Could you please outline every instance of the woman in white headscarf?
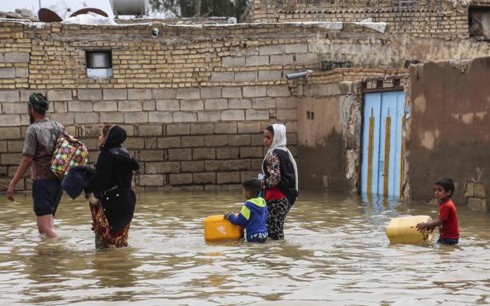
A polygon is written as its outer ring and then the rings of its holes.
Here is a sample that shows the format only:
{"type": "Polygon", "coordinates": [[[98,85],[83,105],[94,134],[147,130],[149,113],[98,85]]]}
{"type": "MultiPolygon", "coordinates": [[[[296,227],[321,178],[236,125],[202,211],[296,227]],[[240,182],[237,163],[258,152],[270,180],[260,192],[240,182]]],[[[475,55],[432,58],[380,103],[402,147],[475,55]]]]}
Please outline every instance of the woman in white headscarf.
{"type": "Polygon", "coordinates": [[[264,144],[267,151],[262,163],[262,169],[264,176],[264,180],[265,198],[269,213],[267,225],[268,225],[269,237],[274,240],[284,239],[283,227],[286,216],[296,199],[298,194],[298,173],[296,163],[291,153],[286,146],[286,127],[282,124],[274,124],[264,129],[264,144]]]}

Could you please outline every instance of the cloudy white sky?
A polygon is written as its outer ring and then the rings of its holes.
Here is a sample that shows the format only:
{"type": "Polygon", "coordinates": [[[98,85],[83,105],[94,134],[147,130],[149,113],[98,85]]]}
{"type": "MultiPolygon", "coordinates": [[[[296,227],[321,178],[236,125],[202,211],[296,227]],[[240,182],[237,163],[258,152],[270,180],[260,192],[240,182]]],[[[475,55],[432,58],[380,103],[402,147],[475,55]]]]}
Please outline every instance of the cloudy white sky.
{"type": "Polygon", "coordinates": [[[0,11],[7,12],[13,12],[17,9],[28,9],[34,12],[36,16],[41,4],[41,7],[50,9],[56,12],[61,17],[64,19],[68,17],[72,13],[82,8],[89,7],[101,9],[106,12],[109,16],[113,15],[109,0],[12,0],[0,0],[0,11]]]}

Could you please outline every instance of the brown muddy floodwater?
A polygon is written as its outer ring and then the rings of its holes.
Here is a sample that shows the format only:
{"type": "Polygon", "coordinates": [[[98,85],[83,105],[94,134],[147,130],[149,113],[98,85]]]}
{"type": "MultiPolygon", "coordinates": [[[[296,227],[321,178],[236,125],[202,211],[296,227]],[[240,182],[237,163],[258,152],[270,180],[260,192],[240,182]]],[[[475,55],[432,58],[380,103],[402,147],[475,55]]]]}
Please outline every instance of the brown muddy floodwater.
{"type": "Polygon", "coordinates": [[[82,198],[73,201],[64,195],[55,223],[61,238],[55,240],[43,239],[37,234],[29,196],[18,195],[15,203],[9,203],[3,194],[0,200],[0,230],[2,237],[0,244],[0,305],[184,305],[443,305],[490,305],[490,215],[472,212],[465,207],[458,207],[461,236],[460,246],[418,245],[390,245],[384,233],[390,218],[406,215],[437,215],[437,207],[413,203],[372,203],[353,197],[331,194],[303,194],[289,214],[285,229],[286,241],[269,241],[265,244],[247,244],[243,242],[229,242],[206,244],[203,238],[203,217],[230,211],[238,212],[242,202],[240,191],[225,193],[143,193],[138,195],[138,205],[130,235],[131,248],[95,251],[88,206],[82,198]]]}

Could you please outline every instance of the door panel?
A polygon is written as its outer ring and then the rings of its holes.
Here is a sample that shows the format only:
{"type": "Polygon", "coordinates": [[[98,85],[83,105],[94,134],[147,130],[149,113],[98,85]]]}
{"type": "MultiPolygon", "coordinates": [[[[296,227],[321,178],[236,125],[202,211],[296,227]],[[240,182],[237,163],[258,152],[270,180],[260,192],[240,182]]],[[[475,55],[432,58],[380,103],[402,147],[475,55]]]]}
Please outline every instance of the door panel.
{"type": "Polygon", "coordinates": [[[402,122],[404,114],[404,110],[405,96],[403,92],[389,92],[385,93],[370,93],[365,95],[364,102],[364,113],[363,140],[361,174],[361,193],[374,194],[388,196],[399,196],[402,176],[402,122]]]}

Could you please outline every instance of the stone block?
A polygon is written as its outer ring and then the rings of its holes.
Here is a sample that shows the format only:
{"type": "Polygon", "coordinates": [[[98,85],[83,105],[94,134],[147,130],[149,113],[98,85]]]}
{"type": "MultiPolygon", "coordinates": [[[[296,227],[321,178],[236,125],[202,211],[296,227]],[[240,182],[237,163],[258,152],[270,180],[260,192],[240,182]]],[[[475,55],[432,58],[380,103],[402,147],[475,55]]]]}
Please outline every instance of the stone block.
{"type": "Polygon", "coordinates": [[[244,110],[224,110],[221,114],[221,120],[224,121],[238,121],[245,120],[245,114],[244,110]]]}
{"type": "Polygon", "coordinates": [[[164,162],[160,163],[157,163],[157,169],[158,173],[180,173],[181,169],[181,163],[179,162],[164,162]]]}
{"type": "Polygon", "coordinates": [[[3,114],[25,114],[27,111],[27,104],[22,102],[10,103],[4,103],[0,102],[2,107],[1,110],[3,114]]]}
{"type": "Polygon", "coordinates": [[[196,148],[198,149],[193,149],[193,160],[209,160],[216,159],[216,149],[212,148],[196,148]]]}
{"type": "Polygon", "coordinates": [[[247,56],[245,59],[245,65],[248,66],[265,66],[269,65],[269,56],[257,56],[253,55],[255,56],[247,56]]]}
{"type": "Polygon", "coordinates": [[[221,120],[221,112],[219,111],[202,111],[197,114],[198,116],[198,122],[216,122],[221,120]]]}
{"type": "Polygon", "coordinates": [[[143,162],[150,161],[157,161],[155,162],[163,161],[164,159],[164,154],[162,150],[141,150],[138,155],[138,160],[143,162]]]}
{"type": "Polygon", "coordinates": [[[207,172],[209,173],[194,173],[193,176],[193,180],[194,184],[215,184],[216,182],[216,173],[212,172],[207,172]]]}
{"type": "Polygon", "coordinates": [[[17,126],[21,125],[21,116],[19,115],[10,114],[8,115],[0,115],[0,126],[7,126],[5,127],[13,126],[17,126]]]}
{"type": "Polygon", "coordinates": [[[242,98],[242,89],[239,87],[227,87],[222,89],[222,94],[223,98],[242,98]]]}
{"type": "Polygon", "coordinates": [[[252,107],[255,109],[275,109],[276,107],[275,99],[273,98],[256,98],[252,100],[252,107]]]}
{"type": "Polygon", "coordinates": [[[50,102],[59,101],[70,101],[73,99],[71,90],[48,90],[47,94],[47,98],[50,102]]]}
{"type": "Polygon", "coordinates": [[[192,184],[193,182],[193,175],[190,173],[181,173],[179,174],[169,174],[169,184],[175,186],[181,185],[192,184]]]}
{"type": "Polygon", "coordinates": [[[181,164],[181,171],[184,172],[201,172],[205,171],[204,161],[182,161],[181,164]]]}
{"type": "Polygon", "coordinates": [[[243,134],[239,134],[237,135],[228,135],[228,145],[231,146],[249,146],[251,143],[251,139],[250,135],[243,134]]]}
{"type": "Polygon", "coordinates": [[[92,112],[94,111],[92,102],[83,101],[71,101],[67,103],[67,107],[69,112],[92,112]]]}
{"type": "Polygon", "coordinates": [[[260,46],[259,49],[259,55],[270,55],[283,54],[284,52],[284,46],[280,45],[267,45],[265,46],[260,46]]]}
{"type": "Polygon", "coordinates": [[[251,135],[251,145],[254,146],[262,146],[263,144],[264,137],[263,134],[253,134],[255,135],[251,135]]]}
{"type": "Polygon", "coordinates": [[[10,165],[18,165],[21,159],[22,159],[22,155],[19,153],[8,153],[6,154],[1,154],[0,157],[1,163],[3,166],[10,165]]]}
{"type": "Polygon", "coordinates": [[[102,100],[102,91],[99,89],[78,89],[77,94],[78,99],[84,101],[98,101],[102,100]]]}
{"type": "Polygon", "coordinates": [[[11,79],[16,77],[16,69],[14,68],[0,68],[0,79],[11,79]]]}
{"type": "Polygon", "coordinates": [[[291,94],[289,88],[286,86],[272,86],[267,88],[267,96],[270,97],[289,97],[291,94]]]}
{"type": "Polygon", "coordinates": [[[258,81],[273,81],[280,80],[283,78],[282,73],[281,71],[259,71],[258,74],[258,81]]]}
{"type": "Polygon", "coordinates": [[[162,149],[173,148],[180,148],[181,146],[180,137],[176,136],[177,137],[159,137],[157,140],[157,147],[162,149]]]}
{"type": "Polygon", "coordinates": [[[222,60],[222,66],[225,67],[241,67],[245,66],[245,57],[241,56],[239,57],[223,57],[222,60]]]}
{"type": "Polygon", "coordinates": [[[139,185],[142,186],[163,186],[164,184],[164,177],[163,175],[153,174],[150,175],[146,174],[141,174],[143,175],[139,175],[139,185]]]}
{"type": "Polygon", "coordinates": [[[204,99],[217,99],[222,97],[222,89],[218,87],[214,87],[210,88],[202,88],[200,89],[201,93],[201,98],[204,99]]]}
{"type": "Polygon", "coordinates": [[[58,113],[64,113],[68,112],[68,102],[62,102],[56,101],[52,103],[52,108],[51,106],[53,112],[58,113]]]}
{"type": "Polygon", "coordinates": [[[183,111],[195,111],[204,110],[204,102],[201,100],[181,100],[180,103],[180,110],[183,111]]]}
{"type": "Polygon", "coordinates": [[[122,112],[140,112],[143,110],[142,107],[142,103],[141,101],[137,101],[134,100],[130,101],[121,101],[117,102],[118,106],[118,110],[122,112]]]}
{"type": "Polygon", "coordinates": [[[124,114],[120,112],[102,112],[101,111],[100,116],[101,123],[119,123],[124,121],[124,114]]]}
{"type": "Polygon", "coordinates": [[[233,122],[228,122],[226,123],[216,123],[214,129],[214,133],[217,134],[236,134],[237,130],[237,123],[233,122]]]}
{"type": "Polygon", "coordinates": [[[217,159],[235,159],[239,158],[239,148],[235,147],[228,147],[226,148],[218,148],[216,151],[216,155],[217,159]]]}
{"type": "Polygon", "coordinates": [[[154,101],[142,101],[143,109],[145,111],[155,111],[156,109],[156,102],[154,101]]]}
{"type": "MultiPolygon", "coordinates": [[[[240,172],[240,178],[241,182],[243,182],[249,179],[256,178],[257,178],[258,174],[262,172],[259,170],[255,171],[251,170],[253,171],[244,171],[240,172]]],[[[256,168],[259,169],[261,168],[256,168]]]]}
{"type": "Polygon", "coordinates": [[[264,86],[248,86],[243,88],[243,97],[265,97],[266,95],[266,87],[264,86]]]}
{"type": "Polygon", "coordinates": [[[104,89],[103,92],[103,100],[127,100],[128,98],[128,91],[125,89],[104,89]]]}
{"type": "Polygon", "coordinates": [[[233,98],[235,99],[230,99],[228,104],[230,109],[248,109],[252,107],[252,103],[250,99],[243,99],[233,98]]]}
{"type": "Polygon", "coordinates": [[[182,136],[181,139],[181,146],[184,147],[203,147],[204,145],[204,137],[202,136],[182,136]]]}
{"type": "Polygon", "coordinates": [[[257,158],[262,157],[264,156],[263,147],[241,147],[240,150],[240,158],[256,157],[257,158]]]}
{"type": "Polygon", "coordinates": [[[157,149],[157,138],[155,137],[145,137],[144,140],[144,148],[148,150],[152,150],[157,149]]]}
{"type": "Polygon", "coordinates": [[[29,76],[29,72],[28,68],[15,68],[15,74],[17,78],[27,78],[29,76]]]}
{"type": "Polygon", "coordinates": [[[148,121],[151,123],[169,123],[173,122],[173,117],[171,113],[169,112],[162,112],[156,111],[158,112],[149,112],[148,115],[148,121]]]}
{"type": "Polygon", "coordinates": [[[4,53],[4,62],[17,63],[29,63],[30,61],[30,54],[25,52],[8,52],[4,53]]]}
{"type": "Polygon", "coordinates": [[[295,63],[293,55],[271,55],[270,60],[270,64],[273,65],[291,65],[295,63]]]}
{"type": "MultiPolygon", "coordinates": [[[[4,153],[8,152],[7,142],[2,140],[1,142],[0,140],[0,153],[4,153]]],[[[2,171],[0,171],[0,178],[2,175],[2,171]]],[[[2,169],[5,167],[0,167],[0,169],[2,169]]]]}
{"type": "Polygon", "coordinates": [[[206,99],[204,103],[204,108],[207,110],[223,110],[228,108],[228,100],[226,99],[206,99]]]}
{"type": "Polygon", "coordinates": [[[166,135],[189,135],[190,133],[190,124],[170,124],[166,126],[166,135]]]}
{"type": "Polygon", "coordinates": [[[290,45],[285,45],[285,53],[294,53],[292,54],[301,53],[308,53],[308,45],[306,44],[288,44],[290,45]]]}
{"type": "Polygon", "coordinates": [[[128,124],[132,124],[136,123],[139,124],[143,123],[147,123],[149,122],[148,117],[148,113],[146,112],[127,112],[129,113],[124,113],[124,123],[128,124]]]}
{"type": "Polygon", "coordinates": [[[96,124],[100,123],[100,120],[99,113],[76,113],[74,119],[76,124],[96,124]]]}
{"type": "MultiPolygon", "coordinates": [[[[114,101],[97,101],[99,102],[94,102],[93,107],[93,111],[98,112],[114,112],[118,111],[118,103],[114,101]]],[[[88,105],[92,106],[93,105],[89,102],[77,102],[73,101],[73,102],[68,103],[68,105],[75,103],[74,105],[79,105],[79,107],[83,107],[84,105],[88,105]]]]}
{"type": "Polygon", "coordinates": [[[228,161],[220,160],[206,160],[205,163],[205,171],[225,171],[229,170],[228,163],[228,161]]]}
{"type": "Polygon", "coordinates": [[[169,89],[166,88],[162,89],[152,89],[152,99],[155,100],[169,100],[174,99],[177,97],[177,93],[176,89],[169,89]]]}
{"type": "Polygon", "coordinates": [[[239,122],[238,125],[238,133],[252,133],[250,134],[259,133],[261,136],[263,132],[263,128],[262,130],[261,127],[260,123],[250,122],[239,122]]]}
{"type": "Polygon", "coordinates": [[[177,99],[188,100],[197,100],[201,98],[200,93],[200,89],[198,88],[181,88],[177,89],[176,97],[177,99]]]}
{"type": "Polygon", "coordinates": [[[143,89],[137,88],[139,89],[128,89],[127,93],[128,95],[128,99],[131,100],[151,100],[152,96],[152,92],[151,89],[143,89]]]}
{"type": "Polygon", "coordinates": [[[173,122],[179,123],[180,122],[197,122],[197,115],[196,113],[186,112],[176,112],[172,114],[173,120],[173,122]]]}
{"type": "MultiPolygon", "coordinates": [[[[0,90],[0,102],[17,102],[21,101],[19,98],[19,91],[15,90],[0,90]]],[[[27,107],[25,103],[24,105],[25,107],[24,112],[27,112],[27,107]]],[[[25,101],[26,103],[28,100],[28,98],[26,98],[25,101]]]]}
{"type": "Polygon", "coordinates": [[[240,173],[238,172],[221,172],[216,174],[217,178],[217,184],[240,183],[240,173]]]}
{"type": "Polygon", "coordinates": [[[168,149],[168,157],[169,161],[177,161],[192,160],[192,149],[168,149]]]}
{"type": "Polygon", "coordinates": [[[144,139],[141,138],[131,137],[124,142],[124,146],[129,149],[139,149],[144,148],[144,139]]]}
{"type": "Polygon", "coordinates": [[[235,72],[234,79],[234,80],[239,82],[250,81],[257,81],[258,77],[258,76],[257,72],[253,71],[248,71],[246,72],[235,72]]]}
{"type": "Polygon", "coordinates": [[[16,140],[18,141],[13,140],[12,141],[8,141],[7,144],[8,152],[13,153],[19,153],[23,151],[24,143],[24,141],[22,140],[16,140]]]}
{"type": "Polygon", "coordinates": [[[210,81],[215,82],[232,82],[234,79],[234,73],[232,72],[212,72],[210,77],[210,81]]]}
{"type": "Polygon", "coordinates": [[[246,120],[268,120],[269,118],[269,112],[268,110],[264,110],[248,109],[250,110],[246,110],[246,120]]]}
{"type": "Polygon", "coordinates": [[[157,125],[159,124],[155,125],[139,125],[138,130],[139,128],[139,136],[145,137],[146,136],[161,136],[162,134],[162,125],[157,125]]]}
{"type": "MultiPolygon", "coordinates": [[[[50,119],[55,120],[61,123],[66,127],[66,126],[73,125],[75,122],[75,114],[73,113],[55,113],[51,115],[50,114],[50,119]]],[[[104,122],[106,121],[102,121],[100,122],[104,122]]]]}
{"type": "Polygon", "coordinates": [[[208,135],[206,136],[205,137],[205,146],[208,147],[213,147],[226,146],[227,144],[227,138],[222,135],[208,135]]]}
{"type": "Polygon", "coordinates": [[[214,128],[214,124],[210,123],[191,123],[191,134],[193,135],[197,135],[202,134],[204,135],[209,134],[213,134],[214,128]]]}

